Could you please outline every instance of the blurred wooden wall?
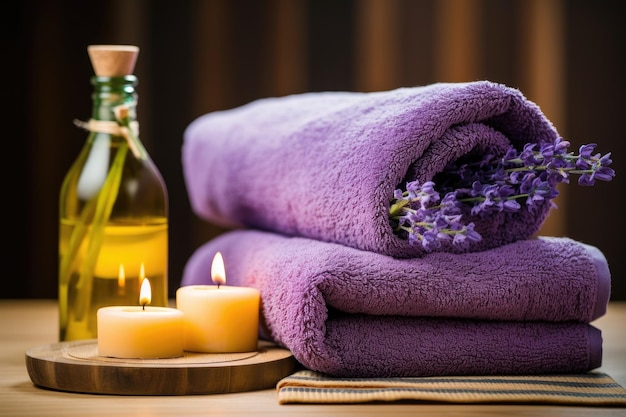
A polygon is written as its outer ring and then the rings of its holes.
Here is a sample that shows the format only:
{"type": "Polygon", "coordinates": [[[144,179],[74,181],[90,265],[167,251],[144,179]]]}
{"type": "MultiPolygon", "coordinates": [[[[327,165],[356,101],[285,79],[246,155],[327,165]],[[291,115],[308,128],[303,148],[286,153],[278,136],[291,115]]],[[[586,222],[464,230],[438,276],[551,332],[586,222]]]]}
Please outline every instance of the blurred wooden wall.
{"type": "Polygon", "coordinates": [[[570,184],[557,200],[558,206],[542,229],[542,234],[567,236],[598,246],[607,256],[613,275],[613,299],[626,299],[625,269],[619,242],[623,228],[617,191],[623,188],[622,172],[624,154],[621,103],[625,91],[625,33],[616,2],[601,0],[189,0],[170,2],[112,0],[99,2],[26,0],[14,6],[18,9],[3,29],[3,49],[9,58],[2,71],[10,112],[5,114],[5,153],[4,176],[10,186],[3,200],[8,226],[4,243],[11,248],[3,258],[17,272],[0,291],[0,297],[56,297],[58,191],[63,177],[84,141],[84,133],[72,125],[72,119],[89,117],[92,73],[85,48],[91,43],[127,43],[141,46],[137,67],[141,137],[152,157],[163,174],[170,194],[170,294],[177,289],[186,260],[198,246],[223,231],[196,218],[190,209],[183,180],[180,153],[184,128],[195,118],[207,112],[239,106],[257,98],[312,91],[335,90],[373,91],[445,81],[492,80],[516,87],[538,103],[563,136],[571,141],[575,150],[582,143],[598,142],[600,152],[612,151],[618,176],[613,182],[586,189],[570,184]]]}

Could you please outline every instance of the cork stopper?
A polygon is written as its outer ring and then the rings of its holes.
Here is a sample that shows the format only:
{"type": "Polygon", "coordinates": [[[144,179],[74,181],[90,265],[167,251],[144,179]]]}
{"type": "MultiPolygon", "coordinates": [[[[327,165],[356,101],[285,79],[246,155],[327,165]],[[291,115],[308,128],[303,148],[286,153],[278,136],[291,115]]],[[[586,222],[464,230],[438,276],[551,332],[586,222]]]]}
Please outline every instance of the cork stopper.
{"type": "Polygon", "coordinates": [[[97,76],[112,77],[122,77],[133,73],[139,49],[137,46],[129,45],[89,45],[87,49],[92,65],[97,76]]]}

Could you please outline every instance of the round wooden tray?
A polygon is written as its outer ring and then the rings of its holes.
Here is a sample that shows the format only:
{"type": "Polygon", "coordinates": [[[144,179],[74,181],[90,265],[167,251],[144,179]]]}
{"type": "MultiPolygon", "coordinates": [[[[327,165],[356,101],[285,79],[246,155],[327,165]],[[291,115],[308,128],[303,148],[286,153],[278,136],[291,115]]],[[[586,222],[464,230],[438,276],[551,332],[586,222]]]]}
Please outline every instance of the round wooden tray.
{"type": "Polygon", "coordinates": [[[265,341],[259,341],[258,350],[253,352],[216,354],[185,352],[183,357],[166,359],[120,359],[98,356],[97,340],[83,340],[45,345],[32,348],[26,351],[26,365],[30,378],[34,384],[41,387],[64,391],[84,393],[127,395],[186,395],[227,393],[257,390],[275,387],[278,381],[294,372],[297,364],[290,351],[265,341]]]}

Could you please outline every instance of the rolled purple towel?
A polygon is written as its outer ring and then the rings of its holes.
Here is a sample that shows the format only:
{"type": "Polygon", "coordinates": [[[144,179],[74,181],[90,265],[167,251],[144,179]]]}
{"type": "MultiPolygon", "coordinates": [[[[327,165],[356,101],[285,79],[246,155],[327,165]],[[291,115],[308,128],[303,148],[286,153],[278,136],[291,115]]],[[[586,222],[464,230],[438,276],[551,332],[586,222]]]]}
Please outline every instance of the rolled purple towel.
{"type": "MultiPolygon", "coordinates": [[[[261,99],[238,108],[206,114],[193,121],[185,131],[182,153],[183,172],[192,208],[200,217],[222,226],[233,227],[241,226],[338,243],[360,249],[398,257],[419,257],[426,253],[420,245],[413,246],[393,233],[388,213],[395,190],[410,180],[429,181],[450,162],[468,155],[476,155],[477,160],[487,152],[502,156],[511,144],[520,149],[526,143],[553,143],[558,136],[556,130],[536,105],[528,100],[516,89],[487,81],[465,83],[443,83],[371,93],[341,92],[322,92],[261,99]]],[[[498,213],[483,219],[471,217],[483,239],[464,251],[479,251],[530,237],[539,229],[550,209],[550,202],[542,202],[532,212],[524,209],[514,213],[498,213]]],[[[445,242],[443,250],[450,252],[462,251],[445,242]]]]}
{"type": "Polygon", "coordinates": [[[580,372],[601,366],[602,344],[600,332],[588,323],[605,314],[610,292],[610,272],[605,258],[597,248],[566,238],[542,238],[520,241],[478,253],[430,253],[421,258],[400,259],[330,243],[251,230],[229,231],[201,247],[188,259],[181,285],[211,284],[211,264],[216,251],[224,256],[227,285],[256,287],[260,290],[262,303],[260,335],[290,349],[297,360],[310,369],[338,376],[423,376],[427,375],[580,372]]]}

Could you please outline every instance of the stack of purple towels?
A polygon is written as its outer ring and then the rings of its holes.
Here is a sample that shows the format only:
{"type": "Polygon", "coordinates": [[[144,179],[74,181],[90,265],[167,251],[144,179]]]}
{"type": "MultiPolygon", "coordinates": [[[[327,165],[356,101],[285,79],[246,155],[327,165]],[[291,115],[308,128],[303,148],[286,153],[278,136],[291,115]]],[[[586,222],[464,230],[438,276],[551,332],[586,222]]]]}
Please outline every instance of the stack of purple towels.
{"type": "Polygon", "coordinates": [[[303,366],[332,376],[353,377],[577,373],[598,368],[602,360],[602,333],[590,323],[605,314],[612,280],[607,262],[600,249],[565,237],[534,237],[550,211],[549,201],[534,210],[495,214],[475,224],[483,240],[465,250],[448,247],[430,254],[394,234],[387,215],[394,190],[405,180],[429,181],[449,163],[471,152],[503,154],[510,145],[522,147],[524,143],[553,143],[558,133],[538,108],[516,89],[486,81],[466,83],[444,83],[372,93],[336,92],[311,93],[258,100],[239,108],[206,114],[193,121],[184,133],[183,170],[193,211],[203,219],[233,229],[199,247],[186,264],[181,285],[211,284],[210,269],[215,252],[222,252],[226,266],[228,285],[257,287],[262,294],[260,336],[288,348],[303,366]]]}

